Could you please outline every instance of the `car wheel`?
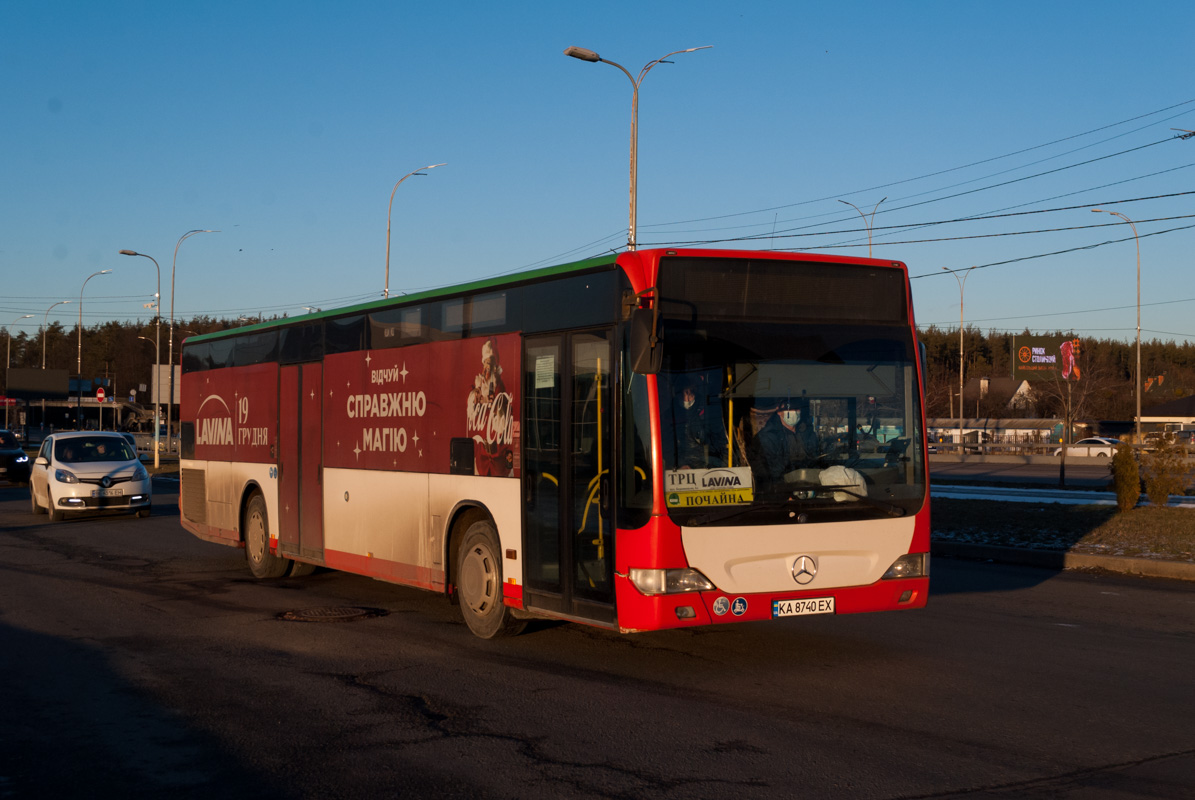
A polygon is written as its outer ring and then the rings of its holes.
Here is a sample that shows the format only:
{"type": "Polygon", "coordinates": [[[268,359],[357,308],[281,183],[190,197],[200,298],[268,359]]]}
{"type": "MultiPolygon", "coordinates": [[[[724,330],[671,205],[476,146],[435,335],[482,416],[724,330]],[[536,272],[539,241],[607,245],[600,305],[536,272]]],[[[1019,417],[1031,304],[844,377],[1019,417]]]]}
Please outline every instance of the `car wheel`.
{"type": "Polygon", "coordinates": [[[1109,453],[1101,452],[1097,454],[1097,457],[1102,458],[1107,458],[1109,453]]]}
{"type": "Polygon", "coordinates": [[[151,506],[147,506],[137,510],[136,515],[139,518],[148,518],[151,514],[152,508],[151,506]]]}
{"type": "Polygon", "coordinates": [[[38,503],[32,485],[30,485],[31,512],[35,515],[45,514],[46,510],[38,503]]]}
{"type": "Polygon", "coordinates": [[[63,521],[64,513],[56,506],[52,496],[47,486],[47,497],[48,507],[47,511],[49,515],[50,521],[55,522],[63,521]]]}
{"type": "Polygon", "coordinates": [[[275,555],[269,552],[268,517],[266,503],[261,493],[254,493],[245,509],[242,526],[246,557],[250,571],[257,579],[267,579],[283,577],[289,566],[289,560],[275,555]]]}
{"type": "Polygon", "coordinates": [[[516,635],[526,627],[526,620],[517,620],[503,602],[503,586],[500,553],[495,530],[488,521],[477,521],[467,529],[458,552],[455,578],[462,614],[467,625],[474,634],[483,639],[516,635]]]}

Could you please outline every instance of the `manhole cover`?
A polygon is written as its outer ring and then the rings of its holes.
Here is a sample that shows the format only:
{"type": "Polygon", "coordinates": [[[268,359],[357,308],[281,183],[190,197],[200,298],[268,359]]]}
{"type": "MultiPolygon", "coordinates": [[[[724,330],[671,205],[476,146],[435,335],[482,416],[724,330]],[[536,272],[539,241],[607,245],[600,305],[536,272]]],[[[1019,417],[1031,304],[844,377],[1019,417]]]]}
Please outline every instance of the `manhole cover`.
{"type": "Polygon", "coordinates": [[[312,622],[349,622],[386,615],[387,613],[384,609],[361,607],[321,607],[309,609],[288,611],[278,614],[279,619],[289,621],[312,622]]]}

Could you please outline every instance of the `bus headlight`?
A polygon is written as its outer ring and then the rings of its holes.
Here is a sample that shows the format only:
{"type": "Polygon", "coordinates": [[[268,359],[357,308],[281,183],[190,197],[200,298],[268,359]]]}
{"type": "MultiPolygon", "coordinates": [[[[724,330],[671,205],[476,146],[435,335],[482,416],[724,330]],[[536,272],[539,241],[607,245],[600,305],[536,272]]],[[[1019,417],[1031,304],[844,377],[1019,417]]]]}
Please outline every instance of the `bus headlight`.
{"type": "Polygon", "coordinates": [[[640,592],[646,595],[672,594],[699,591],[714,590],[714,585],[706,577],[696,570],[690,568],[676,569],[639,569],[631,568],[628,575],[630,580],[640,592]]]}
{"type": "Polygon", "coordinates": [[[929,553],[913,553],[900,556],[882,576],[884,580],[927,577],[929,573],[929,553]]]}

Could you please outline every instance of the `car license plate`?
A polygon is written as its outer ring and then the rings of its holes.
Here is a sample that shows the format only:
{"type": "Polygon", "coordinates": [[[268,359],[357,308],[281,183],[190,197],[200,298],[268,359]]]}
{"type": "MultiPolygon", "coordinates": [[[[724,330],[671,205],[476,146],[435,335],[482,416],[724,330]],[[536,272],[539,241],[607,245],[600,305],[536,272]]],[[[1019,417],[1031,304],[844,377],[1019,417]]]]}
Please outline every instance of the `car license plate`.
{"type": "Polygon", "coordinates": [[[823,614],[835,614],[835,597],[824,597],[822,598],[805,598],[782,600],[773,600],[772,605],[772,614],[773,618],[804,615],[823,614]]]}
{"type": "Polygon", "coordinates": [[[123,492],[121,488],[114,488],[102,489],[98,489],[92,490],[91,495],[93,497],[108,497],[121,496],[123,492]]]}

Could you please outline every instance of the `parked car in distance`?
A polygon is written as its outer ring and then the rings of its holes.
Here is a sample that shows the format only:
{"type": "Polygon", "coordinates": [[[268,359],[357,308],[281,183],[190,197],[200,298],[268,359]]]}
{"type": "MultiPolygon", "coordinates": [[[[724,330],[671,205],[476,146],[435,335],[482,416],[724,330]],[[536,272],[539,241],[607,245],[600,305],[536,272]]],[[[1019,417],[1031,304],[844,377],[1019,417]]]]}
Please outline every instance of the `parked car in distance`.
{"type": "MultiPolygon", "coordinates": [[[[1093,437],[1083,439],[1068,446],[1069,455],[1084,457],[1112,457],[1120,443],[1118,439],[1102,437],[1093,437]]],[[[1061,447],[1054,451],[1054,457],[1061,457],[1062,453],[1061,447]]]]}
{"type": "Polygon", "coordinates": [[[6,479],[13,483],[24,483],[28,481],[30,472],[30,460],[22,448],[19,441],[13,432],[6,430],[0,430],[0,479],[6,479]]]}
{"type": "Polygon", "coordinates": [[[55,433],[45,439],[32,465],[29,480],[32,513],[36,514],[49,513],[51,520],[60,521],[66,513],[111,510],[131,511],[142,517],[149,516],[151,508],[151,481],[147,469],[141,464],[135,449],[122,434],[111,432],[89,432],[55,433]]]}

